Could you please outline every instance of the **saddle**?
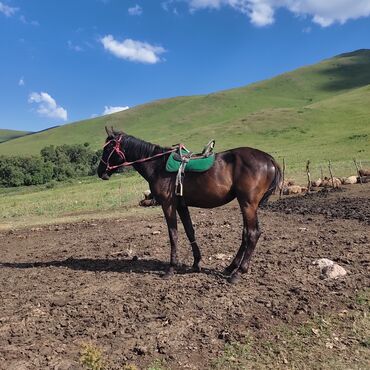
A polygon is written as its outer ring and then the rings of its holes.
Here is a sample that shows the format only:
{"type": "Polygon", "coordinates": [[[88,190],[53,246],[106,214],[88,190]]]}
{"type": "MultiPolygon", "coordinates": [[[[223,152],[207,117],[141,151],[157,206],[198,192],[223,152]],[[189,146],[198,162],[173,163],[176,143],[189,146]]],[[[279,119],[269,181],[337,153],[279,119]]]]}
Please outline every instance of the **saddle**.
{"type": "Polygon", "coordinates": [[[182,145],[177,144],[177,145],[173,147],[178,147],[178,151],[171,153],[167,161],[166,166],[166,171],[171,172],[177,172],[176,181],[176,187],[175,189],[176,195],[183,196],[183,181],[185,176],[185,172],[204,172],[208,170],[213,166],[215,159],[215,154],[213,153],[213,149],[215,144],[215,140],[211,140],[204,148],[202,152],[195,154],[190,151],[182,145]]]}

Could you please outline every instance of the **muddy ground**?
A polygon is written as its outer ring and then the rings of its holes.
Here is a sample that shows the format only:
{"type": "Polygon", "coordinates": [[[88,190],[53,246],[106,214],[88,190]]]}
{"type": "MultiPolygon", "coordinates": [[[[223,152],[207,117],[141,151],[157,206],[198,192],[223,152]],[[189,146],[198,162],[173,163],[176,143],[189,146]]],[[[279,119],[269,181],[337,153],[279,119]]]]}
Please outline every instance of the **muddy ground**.
{"type": "MultiPolygon", "coordinates": [[[[179,258],[186,265],[170,280],[163,280],[161,276],[169,257],[167,230],[160,212],[144,213],[133,217],[101,221],[97,220],[78,223],[8,231],[0,233],[0,369],[80,369],[79,360],[82,343],[92,343],[102,350],[112,369],[129,363],[145,368],[157,360],[170,369],[208,369],[224,354],[226,343],[242,343],[251,334],[256,342],[271,339],[279,342],[279,336],[274,336],[274,328],[281,327],[297,328],[316,317],[341,314],[359,309],[358,293],[369,287],[370,217],[370,184],[347,187],[343,191],[285,199],[272,203],[259,212],[263,231],[249,273],[235,286],[228,284],[220,273],[238,248],[241,234],[241,220],[236,202],[213,210],[192,209],[193,220],[203,255],[203,273],[190,273],[187,267],[192,263],[191,252],[181,226],[179,241],[179,258]],[[319,269],[311,262],[320,257],[330,258],[345,268],[349,275],[337,280],[320,279],[319,269]]],[[[354,356],[343,361],[357,367],[355,362],[363,363],[362,354],[343,351],[343,356],[354,356]]],[[[271,364],[271,368],[290,368],[289,362],[283,357],[282,362],[271,364]]],[[[350,345],[354,339],[342,337],[339,332],[337,340],[344,345],[350,345]]],[[[307,368],[321,368],[320,363],[311,366],[308,362],[307,368]]],[[[329,346],[322,351],[336,351],[329,346]]]]}

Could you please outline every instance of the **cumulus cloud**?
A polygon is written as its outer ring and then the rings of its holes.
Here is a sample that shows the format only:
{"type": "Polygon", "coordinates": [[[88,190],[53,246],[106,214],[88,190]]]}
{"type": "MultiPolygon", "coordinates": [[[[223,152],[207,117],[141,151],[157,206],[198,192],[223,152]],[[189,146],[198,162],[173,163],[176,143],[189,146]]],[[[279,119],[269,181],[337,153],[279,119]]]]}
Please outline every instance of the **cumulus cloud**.
{"type": "Polygon", "coordinates": [[[117,57],[126,60],[144,63],[153,64],[157,63],[161,61],[160,55],[166,51],[163,47],[159,46],[154,46],[150,44],[145,42],[137,41],[130,39],[126,39],[120,42],[114,39],[113,35],[107,35],[100,40],[103,45],[105,49],[117,57]]]}
{"type": "Polygon", "coordinates": [[[5,16],[10,17],[14,15],[19,9],[20,8],[11,7],[1,2],[0,3],[0,12],[4,14],[5,16]]]}
{"type": "Polygon", "coordinates": [[[38,104],[37,112],[41,116],[45,116],[45,117],[61,119],[65,121],[67,120],[67,111],[56,103],[55,99],[51,97],[48,93],[44,92],[39,93],[33,92],[29,95],[28,103],[34,103],[38,104]]]}
{"type": "Polygon", "coordinates": [[[370,15],[370,0],[187,0],[191,11],[208,8],[218,9],[222,6],[229,6],[242,13],[247,15],[252,23],[257,26],[265,26],[273,23],[275,11],[280,8],[285,8],[296,15],[301,16],[307,16],[311,17],[313,22],[318,24],[323,27],[327,27],[335,23],[343,24],[350,19],[356,19],[362,17],[366,17],[370,15]]]}
{"type": "Polygon", "coordinates": [[[111,106],[105,106],[104,108],[103,115],[107,115],[110,114],[115,113],[129,109],[129,107],[127,106],[115,106],[117,107],[111,106]]]}
{"type": "Polygon", "coordinates": [[[133,7],[128,8],[128,11],[129,15],[136,16],[134,15],[138,16],[142,14],[143,12],[143,11],[142,7],[137,4],[133,7]]]}

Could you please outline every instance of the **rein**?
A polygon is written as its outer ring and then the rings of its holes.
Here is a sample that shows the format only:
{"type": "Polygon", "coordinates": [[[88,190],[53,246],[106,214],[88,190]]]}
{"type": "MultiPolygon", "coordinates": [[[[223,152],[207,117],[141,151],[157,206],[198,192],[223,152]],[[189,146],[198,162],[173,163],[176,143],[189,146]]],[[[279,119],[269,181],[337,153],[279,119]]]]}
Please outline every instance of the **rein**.
{"type": "Polygon", "coordinates": [[[156,154],[152,156],[140,159],[133,161],[130,162],[126,161],[126,157],[124,152],[121,148],[122,135],[121,135],[116,139],[112,139],[106,143],[103,147],[103,149],[109,144],[113,141],[115,142],[115,145],[113,149],[109,155],[106,162],[102,159],[100,161],[106,165],[106,171],[114,170],[115,169],[126,166],[129,166],[136,163],[140,163],[148,161],[165,155],[174,152],[180,148],[184,147],[183,146],[182,144],[179,144],[175,147],[167,151],[160,153],[156,154]],[[122,163],[117,165],[111,166],[109,163],[110,159],[113,154],[114,153],[116,153],[120,156],[123,161],[122,163]]]}

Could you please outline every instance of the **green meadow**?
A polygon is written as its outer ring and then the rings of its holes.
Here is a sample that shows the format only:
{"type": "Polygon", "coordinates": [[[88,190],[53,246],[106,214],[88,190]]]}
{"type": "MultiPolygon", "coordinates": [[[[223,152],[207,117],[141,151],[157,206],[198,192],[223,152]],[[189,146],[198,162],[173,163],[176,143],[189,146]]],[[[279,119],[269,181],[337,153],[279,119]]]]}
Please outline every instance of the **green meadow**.
{"type": "MultiPolygon", "coordinates": [[[[194,151],[198,151],[211,139],[216,139],[216,151],[241,146],[255,147],[274,155],[281,164],[284,157],[287,167],[286,176],[296,178],[300,183],[305,183],[305,167],[307,160],[311,160],[311,170],[313,178],[320,176],[321,170],[328,176],[328,160],[332,162],[335,176],[355,175],[354,157],[366,167],[370,166],[370,50],[361,50],[345,54],[263,81],[247,86],[205,95],[178,97],[156,101],[114,114],[65,125],[0,143],[0,154],[25,156],[38,153],[44,146],[89,142],[93,149],[100,148],[105,139],[104,125],[111,126],[148,141],[167,146],[181,142],[194,151]]],[[[54,189],[36,188],[1,190],[1,194],[6,194],[1,205],[2,220],[26,218],[28,214],[34,217],[54,217],[65,214],[99,210],[120,209],[135,204],[141,191],[146,188],[145,182],[136,176],[125,178],[119,176],[111,182],[100,182],[95,179],[81,180],[81,183],[59,184],[54,189]],[[118,199],[118,186],[121,182],[122,186],[118,199]]],[[[0,139],[5,136],[0,130],[0,139]]]]}
{"type": "Polygon", "coordinates": [[[8,130],[4,129],[0,129],[0,143],[17,138],[18,138],[26,135],[30,133],[25,131],[8,130]]]}
{"type": "Polygon", "coordinates": [[[87,218],[106,217],[114,213],[121,215],[130,213],[143,197],[141,193],[148,188],[145,183],[135,172],[119,176],[112,176],[111,181],[103,181],[94,176],[60,183],[54,183],[46,185],[15,188],[0,188],[0,196],[2,200],[0,204],[0,229],[7,229],[18,227],[52,223],[73,221],[87,218]]]}

